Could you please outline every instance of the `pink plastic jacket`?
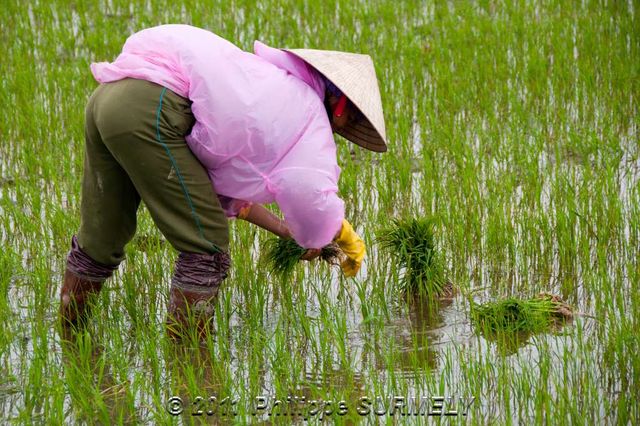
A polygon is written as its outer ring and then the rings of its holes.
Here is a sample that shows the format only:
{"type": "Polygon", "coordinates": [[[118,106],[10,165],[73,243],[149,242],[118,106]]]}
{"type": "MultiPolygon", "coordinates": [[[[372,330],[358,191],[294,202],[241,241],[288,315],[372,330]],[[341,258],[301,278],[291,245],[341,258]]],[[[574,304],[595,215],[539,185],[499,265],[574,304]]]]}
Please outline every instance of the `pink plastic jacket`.
{"type": "Polygon", "coordinates": [[[105,83],[129,77],[147,80],[159,84],[192,101],[192,111],[197,122],[186,139],[190,148],[207,170],[215,190],[221,197],[227,216],[234,216],[242,202],[277,203],[295,240],[304,248],[319,248],[329,243],[340,229],[344,214],[344,202],[336,195],[340,169],[337,164],[335,143],[327,114],[323,104],[324,84],[318,73],[303,61],[286,52],[255,42],[255,54],[245,52],[226,40],[208,31],[185,25],[165,25],[144,30],[129,36],[118,59],[111,63],[104,62],[91,64],[92,73],[98,82],[105,83]]]}

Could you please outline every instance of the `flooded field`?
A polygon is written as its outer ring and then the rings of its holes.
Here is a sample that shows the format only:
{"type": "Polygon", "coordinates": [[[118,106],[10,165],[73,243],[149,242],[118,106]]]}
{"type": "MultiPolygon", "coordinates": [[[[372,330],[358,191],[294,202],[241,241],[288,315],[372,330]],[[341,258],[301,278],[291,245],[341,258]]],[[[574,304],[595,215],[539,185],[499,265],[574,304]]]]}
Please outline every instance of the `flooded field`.
{"type": "Polygon", "coordinates": [[[136,2],[114,1],[9,2],[2,7],[0,145],[0,423],[74,423],[219,424],[335,422],[343,423],[586,424],[637,424],[640,420],[640,155],[638,106],[640,98],[640,12],[635,1],[485,1],[471,2],[315,1],[136,2]],[[209,29],[250,52],[256,39],[277,47],[305,47],[370,53],[375,63],[382,93],[389,146],[387,154],[367,153],[336,135],[346,216],[367,243],[367,258],[357,278],[345,278],[338,269],[317,261],[301,263],[290,277],[270,276],[261,253],[270,234],[242,221],[231,222],[232,271],[221,288],[215,319],[216,333],[204,344],[171,341],[165,334],[166,305],[176,251],[164,240],[144,206],[139,212],[137,235],[127,247],[127,258],[105,286],[88,330],[71,337],[58,332],[58,296],[72,235],[78,231],[84,143],[84,105],[97,84],[89,71],[90,62],[114,60],[130,33],[162,23],[186,23],[209,29]],[[379,243],[380,232],[398,217],[433,217],[435,242],[448,280],[457,290],[452,300],[434,300],[408,296],[399,290],[404,271],[379,243]],[[509,297],[531,298],[542,292],[558,295],[574,309],[574,319],[547,331],[492,339],[475,327],[470,315],[472,305],[509,297]]]}

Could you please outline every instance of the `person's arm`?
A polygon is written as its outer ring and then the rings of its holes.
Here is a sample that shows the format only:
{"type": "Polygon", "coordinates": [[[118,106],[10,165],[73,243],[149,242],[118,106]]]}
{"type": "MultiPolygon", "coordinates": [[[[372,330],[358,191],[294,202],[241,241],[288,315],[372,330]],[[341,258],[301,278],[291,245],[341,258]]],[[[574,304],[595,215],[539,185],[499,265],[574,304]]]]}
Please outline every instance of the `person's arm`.
{"type": "MultiPolygon", "coordinates": [[[[251,204],[240,211],[237,217],[254,224],[285,239],[292,238],[292,236],[289,229],[283,221],[263,206],[258,204],[251,204]]],[[[300,259],[309,261],[314,259],[321,254],[321,249],[308,249],[300,259]]]]}
{"type": "Polygon", "coordinates": [[[291,238],[290,231],[283,221],[269,210],[260,204],[251,204],[240,210],[237,217],[256,225],[282,238],[291,238]]]}
{"type": "MultiPolygon", "coordinates": [[[[258,204],[251,204],[241,209],[236,218],[242,219],[256,225],[285,239],[292,238],[290,231],[284,222],[269,210],[263,206],[258,204]]],[[[300,259],[310,261],[317,257],[321,254],[321,249],[308,249],[300,259]]]]}

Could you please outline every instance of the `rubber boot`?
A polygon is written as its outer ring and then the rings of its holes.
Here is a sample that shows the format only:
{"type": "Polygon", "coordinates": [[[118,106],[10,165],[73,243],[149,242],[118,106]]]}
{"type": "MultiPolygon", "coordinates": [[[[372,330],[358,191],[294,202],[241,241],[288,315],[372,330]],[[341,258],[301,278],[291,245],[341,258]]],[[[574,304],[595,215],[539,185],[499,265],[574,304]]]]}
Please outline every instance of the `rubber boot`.
{"type": "Polygon", "coordinates": [[[79,277],[66,268],[64,276],[64,281],[60,293],[60,317],[62,325],[66,327],[77,327],[85,324],[90,315],[90,306],[92,302],[102,289],[103,281],[93,281],[79,277]]]}
{"type": "Polygon", "coordinates": [[[219,287],[202,287],[190,285],[181,285],[172,283],[169,296],[168,313],[166,324],[167,334],[174,339],[186,338],[195,329],[199,340],[205,340],[207,335],[213,331],[213,320],[219,287]]]}
{"type": "Polygon", "coordinates": [[[168,313],[166,323],[167,334],[173,338],[182,338],[197,332],[198,339],[203,341],[212,330],[214,311],[220,285],[224,280],[230,267],[231,261],[228,253],[202,254],[181,252],[178,256],[169,294],[168,313]]]}

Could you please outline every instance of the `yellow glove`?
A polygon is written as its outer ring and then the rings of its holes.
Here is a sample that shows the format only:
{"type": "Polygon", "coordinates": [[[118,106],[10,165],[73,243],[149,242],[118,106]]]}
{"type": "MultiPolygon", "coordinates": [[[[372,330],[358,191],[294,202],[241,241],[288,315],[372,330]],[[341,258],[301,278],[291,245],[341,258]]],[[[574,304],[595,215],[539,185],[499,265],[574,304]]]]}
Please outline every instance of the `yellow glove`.
{"type": "Polygon", "coordinates": [[[342,223],[341,231],[335,241],[340,247],[347,257],[347,259],[341,263],[341,269],[347,277],[354,277],[360,268],[366,252],[366,248],[363,241],[354,230],[350,223],[345,218],[342,223]]]}

